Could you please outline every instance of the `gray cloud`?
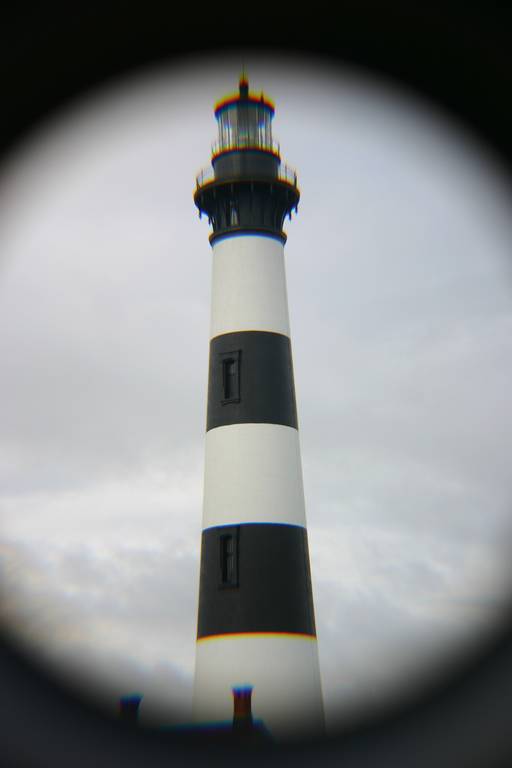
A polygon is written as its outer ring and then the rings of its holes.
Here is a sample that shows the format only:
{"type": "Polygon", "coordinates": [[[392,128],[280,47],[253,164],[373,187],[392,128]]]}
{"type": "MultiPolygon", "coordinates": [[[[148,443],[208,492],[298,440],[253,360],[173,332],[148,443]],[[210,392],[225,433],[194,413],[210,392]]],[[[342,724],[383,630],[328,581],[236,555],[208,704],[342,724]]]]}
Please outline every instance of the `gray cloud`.
{"type": "Polygon", "coordinates": [[[0,619],[18,638],[23,645],[79,690],[83,689],[113,711],[120,696],[139,689],[143,693],[149,720],[174,717],[185,721],[190,698],[192,653],[195,624],[194,596],[197,590],[198,557],[185,540],[148,546],[92,546],[87,543],[73,547],[50,546],[44,554],[25,544],[4,542],[2,549],[2,592],[0,596],[0,619]]]}

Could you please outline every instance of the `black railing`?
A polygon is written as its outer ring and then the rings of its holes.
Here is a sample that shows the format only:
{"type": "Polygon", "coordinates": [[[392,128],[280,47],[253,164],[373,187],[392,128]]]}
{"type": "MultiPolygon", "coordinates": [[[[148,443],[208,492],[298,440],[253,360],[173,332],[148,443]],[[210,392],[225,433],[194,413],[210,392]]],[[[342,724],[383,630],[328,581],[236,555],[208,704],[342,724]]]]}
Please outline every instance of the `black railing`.
{"type": "Polygon", "coordinates": [[[244,136],[236,136],[234,139],[226,140],[219,139],[212,144],[212,156],[214,157],[225,152],[234,151],[242,149],[249,149],[253,148],[259,150],[263,150],[274,154],[279,157],[280,155],[280,145],[271,139],[267,140],[262,136],[254,136],[246,135],[244,136]]]}
{"type": "MultiPolygon", "coordinates": [[[[277,173],[276,180],[283,181],[297,188],[297,176],[296,171],[284,164],[280,164],[277,173]]],[[[196,188],[198,189],[212,183],[216,180],[214,168],[211,166],[206,167],[196,177],[196,188]]]]}

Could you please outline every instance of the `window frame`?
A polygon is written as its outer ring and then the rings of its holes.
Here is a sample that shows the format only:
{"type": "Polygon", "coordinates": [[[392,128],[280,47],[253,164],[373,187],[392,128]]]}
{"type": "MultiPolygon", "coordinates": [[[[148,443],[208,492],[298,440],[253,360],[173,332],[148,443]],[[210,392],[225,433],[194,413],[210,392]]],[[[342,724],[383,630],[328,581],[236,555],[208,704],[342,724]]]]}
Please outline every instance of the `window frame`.
{"type": "Polygon", "coordinates": [[[219,579],[218,586],[222,589],[239,588],[239,527],[228,527],[220,533],[218,541],[219,545],[218,551],[219,553],[219,579]],[[230,552],[227,547],[228,541],[233,546],[230,552]],[[228,559],[230,559],[230,568],[228,565],[228,559]]]}
{"type": "Polygon", "coordinates": [[[219,353],[220,367],[221,404],[223,405],[240,402],[240,386],[241,350],[230,351],[219,353]],[[227,369],[230,364],[235,365],[235,371],[230,382],[230,389],[227,388],[227,369]]]}

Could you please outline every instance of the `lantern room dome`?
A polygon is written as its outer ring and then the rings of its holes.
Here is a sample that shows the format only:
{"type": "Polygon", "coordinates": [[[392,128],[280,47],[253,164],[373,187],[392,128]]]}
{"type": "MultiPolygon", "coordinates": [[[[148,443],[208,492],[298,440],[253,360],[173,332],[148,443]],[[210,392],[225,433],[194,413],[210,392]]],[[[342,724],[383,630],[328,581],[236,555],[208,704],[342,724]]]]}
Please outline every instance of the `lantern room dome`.
{"type": "Polygon", "coordinates": [[[226,97],[215,105],[215,114],[218,124],[218,140],[215,144],[213,150],[214,155],[229,151],[243,149],[256,149],[278,154],[278,150],[273,143],[271,123],[274,115],[274,107],[270,100],[262,94],[258,96],[249,92],[248,80],[242,77],[239,82],[239,90],[238,94],[226,97]]]}
{"type": "Polygon", "coordinates": [[[216,119],[225,109],[235,108],[241,104],[256,106],[269,112],[273,118],[275,110],[273,102],[261,92],[259,95],[249,92],[249,84],[245,76],[241,76],[239,83],[239,92],[225,97],[216,103],[214,109],[216,119]]]}

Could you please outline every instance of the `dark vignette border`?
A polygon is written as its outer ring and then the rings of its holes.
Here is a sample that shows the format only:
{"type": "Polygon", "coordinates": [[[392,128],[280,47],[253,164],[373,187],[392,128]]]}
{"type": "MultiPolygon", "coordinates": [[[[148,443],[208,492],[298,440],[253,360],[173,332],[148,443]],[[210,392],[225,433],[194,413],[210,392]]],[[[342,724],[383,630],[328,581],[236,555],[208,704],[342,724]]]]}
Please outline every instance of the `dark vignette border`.
{"type": "MultiPolygon", "coordinates": [[[[0,128],[1,149],[7,153],[40,120],[106,80],[165,59],[235,47],[253,46],[318,54],[333,62],[347,62],[384,75],[431,99],[459,119],[492,146],[498,160],[512,167],[512,48],[510,42],[512,7],[504,3],[380,3],[355,0],[334,5],[272,6],[266,18],[261,7],[179,6],[168,3],[71,3],[60,8],[45,2],[3,9],[0,30],[0,73],[3,113],[0,128]]],[[[313,765],[425,767],[502,766],[512,765],[512,729],[509,722],[512,697],[512,626],[504,623],[503,631],[476,656],[408,702],[394,703],[382,717],[356,724],[329,742],[244,754],[245,763],[313,765]]],[[[3,703],[0,733],[0,762],[5,766],[144,766],[239,763],[239,751],[178,743],[161,734],[130,729],[104,718],[69,690],[54,681],[10,643],[7,635],[0,639],[0,673],[3,684],[3,703]]]]}

